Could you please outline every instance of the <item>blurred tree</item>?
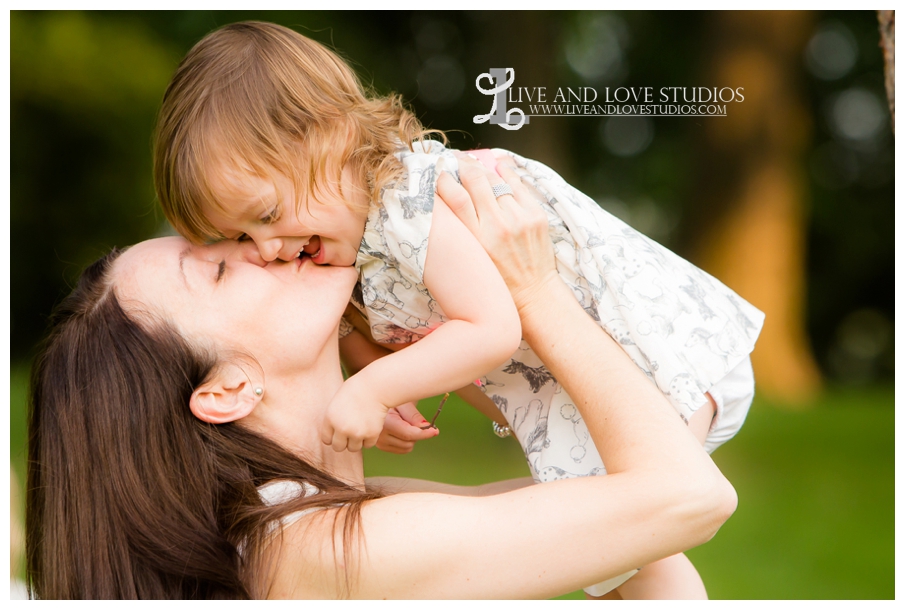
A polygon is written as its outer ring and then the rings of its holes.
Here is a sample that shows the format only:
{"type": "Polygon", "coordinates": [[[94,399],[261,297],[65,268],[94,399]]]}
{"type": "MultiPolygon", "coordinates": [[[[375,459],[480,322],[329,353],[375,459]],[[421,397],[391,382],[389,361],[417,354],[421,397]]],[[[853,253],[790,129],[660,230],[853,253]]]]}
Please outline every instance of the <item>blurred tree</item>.
{"type": "Polygon", "coordinates": [[[27,357],[54,303],[62,297],[80,267],[112,246],[132,243],[165,230],[151,187],[150,140],[157,104],[180,57],[206,33],[229,22],[254,18],[282,23],[335,48],[380,92],[399,91],[427,125],[447,130],[456,148],[499,146],[541,160],[644,233],[702,265],[768,311],[767,328],[758,349],[760,388],[768,389],[772,366],[788,377],[811,362],[801,326],[803,297],[807,296],[807,331],[826,373],[852,383],[892,378],[894,359],[894,193],[893,140],[882,100],[883,70],[875,11],[814,13],[804,17],[693,12],[510,12],[468,11],[330,12],[326,11],[12,12],[10,16],[11,156],[11,357],[27,357]],[[489,99],[474,88],[474,78],[493,67],[514,67],[517,86],[591,86],[602,92],[605,87],[731,84],[746,87],[747,101],[731,106],[728,118],[539,118],[517,133],[471,120],[489,110],[489,99]],[[759,226],[762,233],[772,233],[770,221],[778,228],[761,246],[750,230],[729,238],[724,227],[759,226]],[[816,72],[811,53],[833,39],[844,46],[830,49],[829,63],[816,72]],[[788,336],[785,361],[770,348],[772,333],[788,336]],[[818,23],[804,58],[800,52],[809,19],[818,23]],[[784,300],[785,285],[790,305],[771,312],[761,299],[784,300]],[[805,193],[810,191],[814,207],[805,215],[805,193]],[[809,79],[798,78],[803,59],[811,74],[809,79]],[[806,25],[784,25],[795,18],[806,25]]]}
{"type": "Polygon", "coordinates": [[[179,55],[139,23],[124,21],[108,15],[67,12],[28,13],[13,11],[10,16],[11,140],[16,143],[11,155],[11,250],[15,255],[11,270],[11,350],[16,357],[25,355],[41,332],[51,305],[62,296],[61,278],[71,281],[82,267],[114,245],[124,246],[157,232],[161,219],[155,210],[150,171],[150,135],[158,103],[179,55]]]}
{"type": "Polygon", "coordinates": [[[701,170],[694,208],[701,230],[696,239],[701,265],[766,313],[766,324],[752,357],[760,391],[779,400],[799,404],[813,398],[822,383],[805,331],[805,241],[807,181],[803,157],[810,143],[812,124],[802,98],[803,76],[799,61],[813,25],[813,14],[800,12],[732,12],[710,14],[709,51],[703,81],[720,87],[744,85],[744,102],[732,105],[727,117],[707,121],[698,160],[701,170]]]}
{"type": "Polygon", "coordinates": [[[895,64],[894,60],[895,50],[895,10],[879,10],[878,17],[880,26],[881,42],[885,63],[885,85],[889,102],[890,109],[892,120],[892,127],[894,132],[894,115],[895,103],[894,86],[895,64]]]}
{"type": "MultiPolygon", "coordinates": [[[[481,74],[492,68],[513,68],[516,77],[512,87],[547,87],[556,82],[557,53],[559,40],[560,15],[541,11],[518,11],[503,13],[492,13],[477,21],[478,31],[477,47],[482,63],[481,74]],[[500,27],[501,22],[507,23],[505,28],[500,27]]],[[[567,131],[561,122],[549,118],[532,120],[530,128],[508,131],[496,126],[484,131],[486,138],[480,146],[506,148],[549,165],[568,180],[575,180],[567,131]]],[[[489,111],[491,101],[488,96],[483,114],[489,111]]],[[[522,107],[526,114],[530,112],[527,107],[522,107]]],[[[482,86],[489,86],[486,78],[482,86]]]]}

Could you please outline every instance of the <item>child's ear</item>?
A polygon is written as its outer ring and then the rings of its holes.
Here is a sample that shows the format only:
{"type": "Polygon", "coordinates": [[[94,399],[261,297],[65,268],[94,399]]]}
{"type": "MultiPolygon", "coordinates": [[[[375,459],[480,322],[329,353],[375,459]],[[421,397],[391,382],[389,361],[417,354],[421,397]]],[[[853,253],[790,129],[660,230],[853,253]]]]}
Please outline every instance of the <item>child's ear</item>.
{"type": "Polygon", "coordinates": [[[190,409],[197,418],[208,423],[218,424],[236,421],[250,414],[260,399],[247,375],[243,369],[234,364],[227,363],[222,365],[208,380],[195,389],[190,399],[190,409]]]}

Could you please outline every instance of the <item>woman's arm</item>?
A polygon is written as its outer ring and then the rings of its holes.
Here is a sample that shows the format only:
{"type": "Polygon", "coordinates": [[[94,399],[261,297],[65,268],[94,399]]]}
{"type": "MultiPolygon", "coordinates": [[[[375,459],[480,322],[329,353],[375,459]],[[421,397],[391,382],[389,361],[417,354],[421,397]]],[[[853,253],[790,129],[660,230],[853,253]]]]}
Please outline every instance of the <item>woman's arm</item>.
{"type": "Polygon", "coordinates": [[[346,569],[352,581],[351,597],[364,598],[545,598],[562,594],[701,544],[710,538],[735,508],[736,494],[669,405],[622,350],[591,321],[558,278],[543,271],[551,266],[549,238],[516,209],[508,210],[523,224],[514,235],[497,223],[502,216],[488,206],[497,203],[484,185],[490,200],[475,198],[474,217],[490,235],[503,236],[499,241],[481,239],[498,264],[507,259],[521,259],[501,270],[518,304],[526,337],[572,396],[589,425],[604,442],[598,447],[611,475],[558,481],[486,497],[460,497],[435,493],[399,494],[368,503],[362,510],[362,550],[351,562],[333,552],[342,547],[329,519],[301,524],[285,531],[274,596],[336,596],[346,569]],[[321,576],[310,581],[298,579],[299,569],[321,576]]]}
{"type": "Polygon", "coordinates": [[[421,340],[399,351],[373,361],[346,381],[328,408],[322,439],[336,450],[356,450],[373,445],[382,428],[387,411],[391,407],[460,388],[503,363],[518,347],[521,337],[518,314],[505,283],[485,251],[439,197],[435,201],[423,282],[449,319],[421,340]]]}
{"type": "Polygon", "coordinates": [[[707,541],[735,508],[735,493],[664,398],[616,343],[592,322],[557,277],[537,298],[523,301],[523,328],[531,343],[572,396],[588,423],[604,441],[600,451],[611,475],[550,483],[484,499],[404,494],[372,503],[363,511],[367,562],[362,567],[361,595],[376,594],[381,587],[393,587],[383,594],[392,597],[551,597],[597,582],[707,541]],[[402,548],[391,549],[403,532],[393,532],[392,517],[408,513],[433,516],[426,524],[408,523],[408,546],[403,560],[402,548]],[[391,584],[368,580],[365,572],[386,578],[391,573],[410,575],[391,584]]]}
{"type": "MultiPolygon", "coordinates": [[[[573,299],[561,302],[576,304],[561,311],[538,306],[525,326],[547,325],[552,310],[570,341],[551,341],[547,353],[560,363],[566,357],[587,358],[602,369],[566,388],[579,406],[593,404],[597,418],[588,425],[603,426],[609,441],[600,450],[612,473],[608,476],[565,480],[486,497],[464,497],[432,493],[402,493],[368,503],[362,510],[362,543],[353,562],[341,556],[341,532],[334,532],[332,519],[311,518],[285,531],[273,595],[279,597],[332,597],[338,595],[337,564],[350,572],[353,598],[545,598],[569,592],[708,541],[735,507],[735,494],[662,396],[648,394],[649,382],[616,344],[602,350],[599,340],[575,340],[573,333],[591,330],[583,326],[586,315],[573,299]],[[321,577],[298,579],[300,571],[321,577]]],[[[545,340],[542,330],[535,337],[545,340]]]]}
{"type": "Polygon", "coordinates": [[[439,493],[451,495],[479,497],[499,494],[529,486],[534,484],[533,478],[527,477],[498,481],[476,486],[463,486],[444,483],[428,480],[386,476],[366,478],[366,484],[369,490],[376,489],[388,495],[403,493],[439,493]]]}

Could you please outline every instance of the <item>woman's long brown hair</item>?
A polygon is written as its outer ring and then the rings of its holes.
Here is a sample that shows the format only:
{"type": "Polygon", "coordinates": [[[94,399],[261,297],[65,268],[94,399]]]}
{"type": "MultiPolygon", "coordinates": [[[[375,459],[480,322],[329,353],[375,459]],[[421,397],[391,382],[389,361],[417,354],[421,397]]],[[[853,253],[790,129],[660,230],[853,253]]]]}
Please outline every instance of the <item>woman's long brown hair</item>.
{"type": "MultiPolygon", "coordinates": [[[[269,524],[290,513],[310,507],[336,507],[334,526],[341,528],[344,551],[355,537],[361,503],[377,495],[364,493],[317,469],[275,443],[236,424],[211,425],[194,418],[187,405],[192,392],[218,365],[216,356],[198,351],[165,323],[137,324],[121,307],[106,275],[119,252],[115,251],[90,266],[53,316],[51,332],[33,368],[30,394],[27,502],[27,575],[30,594],[41,599],[228,598],[266,598],[268,577],[262,551],[271,538],[269,524]],[[270,507],[262,503],[256,488],[275,478],[311,484],[324,492],[270,507]]],[[[338,595],[350,580],[338,571],[338,595]]]]}

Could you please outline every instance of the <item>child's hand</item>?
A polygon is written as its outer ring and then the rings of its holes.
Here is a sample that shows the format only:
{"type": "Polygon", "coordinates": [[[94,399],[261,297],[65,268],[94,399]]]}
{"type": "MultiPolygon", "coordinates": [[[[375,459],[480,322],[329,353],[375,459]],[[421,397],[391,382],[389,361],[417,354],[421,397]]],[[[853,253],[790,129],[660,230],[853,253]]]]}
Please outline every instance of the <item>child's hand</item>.
{"type": "Polygon", "coordinates": [[[356,451],[374,446],[384,427],[384,423],[390,407],[375,398],[372,390],[364,384],[360,383],[357,376],[353,376],[344,382],[327,407],[321,433],[322,442],[338,452],[343,450],[356,451]]]}
{"type": "Polygon", "coordinates": [[[417,409],[415,403],[410,402],[389,410],[381,433],[377,441],[376,447],[382,451],[399,454],[409,453],[413,450],[415,442],[433,437],[440,433],[436,427],[423,428],[430,424],[417,409]]]}

